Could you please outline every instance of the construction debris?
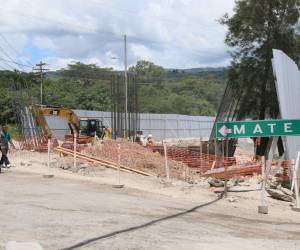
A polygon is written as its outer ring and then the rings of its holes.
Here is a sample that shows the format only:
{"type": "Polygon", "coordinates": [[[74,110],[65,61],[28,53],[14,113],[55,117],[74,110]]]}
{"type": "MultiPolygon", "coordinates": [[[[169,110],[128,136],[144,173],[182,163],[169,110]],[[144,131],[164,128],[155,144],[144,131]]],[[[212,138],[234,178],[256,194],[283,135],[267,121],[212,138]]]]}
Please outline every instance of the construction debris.
{"type": "Polygon", "coordinates": [[[269,194],[272,198],[288,202],[292,202],[293,201],[293,197],[289,195],[288,195],[282,191],[278,189],[272,189],[268,188],[270,189],[266,189],[269,194]]]}
{"type": "MultiPolygon", "coordinates": [[[[112,162],[105,161],[105,160],[94,157],[88,156],[80,153],[76,153],[78,154],[76,155],[78,159],[85,160],[93,163],[97,163],[103,166],[110,168],[117,169],[117,164],[116,164],[112,162]]],[[[152,174],[144,172],[131,168],[123,166],[120,166],[121,170],[128,172],[133,172],[148,176],[152,176],[150,175],[152,174]]],[[[74,156],[74,152],[71,150],[70,150],[63,148],[59,147],[55,149],[57,152],[65,154],[70,156],[74,156]]]]}
{"type": "Polygon", "coordinates": [[[220,180],[216,179],[209,179],[208,182],[209,183],[211,187],[224,187],[224,182],[220,180]]]}
{"type": "Polygon", "coordinates": [[[211,170],[209,170],[201,176],[206,177],[213,177],[219,179],[230,179],[239,176],[251,176],[255,174],[260,174],[261,172],[261,168],[260,163],[256,162],[249,162],[248,164],[238,165],[228,167],[224,168],[218,168],[211,170]]]}
{"type": "MultiPolygon", "coordinates": [[[[156,152],[149,148],[146,148],[136,143],[133,143],[126,140],[106,140],[101,143],[94,145],[90,145],[84,149],[83,153],[86,155],[90,155],[102,159],[106,161],[117,163],[118,158],[117,153],[117,148],[120,144],[120,153],[121,165],[140,171],[145,172],[152,176],[165,177],[166,175],[165,162],[165,158],[160,153],[156,152]]],[[[191,179],[193,174],[189,167],[185,163],[178,161],[173,160],[168,158],[168,164],[170,171],[170,176],[176,179],[189,180],[191,179]]]]}

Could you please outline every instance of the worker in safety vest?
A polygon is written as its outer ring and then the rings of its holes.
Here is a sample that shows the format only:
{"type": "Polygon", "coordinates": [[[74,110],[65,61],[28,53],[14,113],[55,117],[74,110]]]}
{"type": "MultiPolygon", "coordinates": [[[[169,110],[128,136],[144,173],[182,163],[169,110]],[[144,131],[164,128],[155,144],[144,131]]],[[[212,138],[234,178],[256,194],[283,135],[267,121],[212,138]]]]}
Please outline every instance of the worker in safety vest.
{"type": "Polygon", "coordinates": [[[10,168],[11,166],[10,162],[7,156],[9,148],[9,143],[14,149],[15,147],[12,141],[10,134],[6,125],[4,125],[3,124],[2,129],[0,136],[0,145],[2,156],[0,162],[0,168],[3,167],[10,168]]]}

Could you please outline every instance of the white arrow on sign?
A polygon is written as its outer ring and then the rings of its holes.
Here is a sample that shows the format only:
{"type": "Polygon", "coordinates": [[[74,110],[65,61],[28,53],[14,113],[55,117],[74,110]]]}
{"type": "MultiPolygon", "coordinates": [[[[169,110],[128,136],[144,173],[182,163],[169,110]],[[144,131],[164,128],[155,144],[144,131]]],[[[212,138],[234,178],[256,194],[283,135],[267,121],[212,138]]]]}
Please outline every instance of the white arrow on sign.
{"type": "Polygon", "coordinates": [[[228,129],[224,124],[219,130],[218,132],[224,137],[228,136],[226,135],[232,133],[232,129],[228,129]]]}

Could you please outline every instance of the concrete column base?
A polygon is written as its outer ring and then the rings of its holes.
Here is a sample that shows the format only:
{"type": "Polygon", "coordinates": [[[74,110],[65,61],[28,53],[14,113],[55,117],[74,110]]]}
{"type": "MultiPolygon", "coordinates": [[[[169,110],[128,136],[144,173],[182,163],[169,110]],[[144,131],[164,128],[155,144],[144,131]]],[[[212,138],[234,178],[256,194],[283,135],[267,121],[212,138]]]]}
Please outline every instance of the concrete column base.
{"type": "Polygon", "coordinates": [[[258,206],[258,213],[267,214],[268,214],[268,206],[258,206]]]}

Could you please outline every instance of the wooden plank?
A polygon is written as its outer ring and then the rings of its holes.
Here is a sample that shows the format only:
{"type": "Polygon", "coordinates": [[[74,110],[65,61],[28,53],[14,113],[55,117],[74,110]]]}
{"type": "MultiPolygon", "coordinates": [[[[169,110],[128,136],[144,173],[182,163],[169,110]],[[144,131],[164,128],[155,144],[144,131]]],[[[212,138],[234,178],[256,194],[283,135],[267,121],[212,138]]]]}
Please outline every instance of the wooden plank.
{"type": "MultiPolygon", "coordinates": [[[[90,156],[79,153],[77,153],[77,156],[79,156],[87,160],[92,160],[96,162],[98,162],[104,165],[106,164],[107,165],[112,168],[117,169],[117,167],[115,163],[105,160],[90,156]]],[[[143,171],[134,169],[129,167],[123,166],[122,165],[120,166],[123,171],[123,169],[127,170],[147,176],[155,176],[155,177],[157,176],[143,171]]],[[[71,150],[60,147],[55,148],[57,149],[55,150],[60,151],[63,153],[67,153],[67,152],[72,155],[73,155],[73,151],[71,150]]]]}
{"type": "MultiPolygon", "coordinates": [[[[79,159],[86,160],[93,163],[97,163],[110,168],[117,169],[117,167],[113,165],[109,164],[106,163],[99,160],[100,161],[94,160],[96,159],[91,159],[91,158],[80,155],[77,154],[77,158],[79,159]]],[[[73,156],[74,154],[71,152],[65,151],[61,149],[54,149],[57,151],[61,153],[63,153],[69,156],[73,156]]],[[[131,171],[129,171],[124,169],[124,171],[129,172],[131,171]]]]}

